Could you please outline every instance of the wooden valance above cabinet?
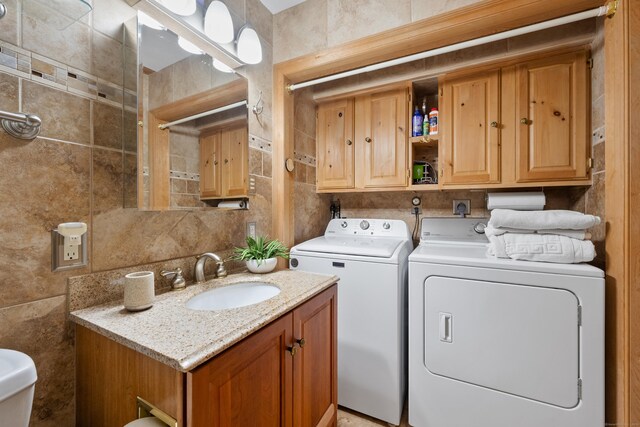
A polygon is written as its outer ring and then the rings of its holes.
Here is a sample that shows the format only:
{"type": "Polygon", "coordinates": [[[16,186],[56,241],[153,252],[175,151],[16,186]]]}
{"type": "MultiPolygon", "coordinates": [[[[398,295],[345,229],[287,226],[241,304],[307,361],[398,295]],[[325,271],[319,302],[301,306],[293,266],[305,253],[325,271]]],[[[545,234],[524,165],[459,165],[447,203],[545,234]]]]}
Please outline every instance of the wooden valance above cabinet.
{"type": "Polygon", "coordinates": [[[414,105],[422,101],[411,90],[414,81],[401,86],[380,88],[366,93],[320,103],[317,110],[317,192],[381,191],[422,191],[447,189],[496,188],[591,185],[590,102],[590,70],[589,51],[582,49],[537,57],[529,57],[467,70],[460,70],[439,77],[436,97],[439,110],[439,135],[411,138],[411,117],[414,105]],[[438,178],[437,184],[412,182],[412,165],[426,158],[438,178]]]}

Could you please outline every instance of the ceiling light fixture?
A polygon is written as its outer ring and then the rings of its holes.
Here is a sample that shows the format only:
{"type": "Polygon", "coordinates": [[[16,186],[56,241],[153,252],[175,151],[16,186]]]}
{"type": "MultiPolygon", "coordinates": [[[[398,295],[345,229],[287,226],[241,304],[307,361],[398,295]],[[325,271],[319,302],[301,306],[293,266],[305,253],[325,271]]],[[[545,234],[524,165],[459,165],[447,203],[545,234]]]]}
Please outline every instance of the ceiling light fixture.
{"type": "Polygon", "coordinates": [[[155,0],[160,4],[174,13],[180,15],[184,16],[188,16],[193,15],[196,11],[196,0],[155,0]]]}
{"type": "Polygon", "coordinates": [[[184,50],[190,53],[200,55],[204,52],[200,49],[194,44],[182,37],[178,37],[178,45],[184,50]]]}
{"type": "Polygon", "coordinates": [[[146,14],[144,12],[138,11],[138,19],[140,24],[152,29],[157,30],[165,30],[166,28],[161,24],[157,21],[146,14]]]}
{"type": "Polygon", "coordinates": [[[204,31],[207,36],[215,42],[223,44],[232,42],[234,38],[234,30],[231,15],[226,5],[220,1],[214,0],[208,7],[204,17],[204,31]]]}
{"type": "Polygon", "coordinates": [[[237,43],[237,54],[241,61],[247,64],[259,64],[262,60],[262,47],[258,36],[255,30],[247,25],[245,25],[240,31],[237,43]]]}
{"type": "Polygon", "coordinates": [[[217,59],[213,59],[213,67],[219,71],[226,73],[234,73],[235,71],[231,68],[222,62],[217,59]]]}

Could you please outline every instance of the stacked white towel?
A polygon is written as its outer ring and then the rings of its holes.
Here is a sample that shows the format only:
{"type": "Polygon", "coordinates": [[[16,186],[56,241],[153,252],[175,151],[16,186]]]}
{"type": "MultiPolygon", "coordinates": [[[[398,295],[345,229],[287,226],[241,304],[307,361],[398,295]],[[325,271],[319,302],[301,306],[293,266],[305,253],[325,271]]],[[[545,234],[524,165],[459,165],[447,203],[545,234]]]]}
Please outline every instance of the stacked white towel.
{"type": "Polygon", "coordinates": [[[532,211],[519,211],[503,209],[496,209],[491,212],[491,217],[485,231],[490,242],[488,250],[489,254],[496,257],[520,260],[539,261],[559,263],[576,263],[592,261],[596,255],[593,243],[589,240],[591,236],[586,230],[600,223],[600,217],[564,210],[532,211]]]}

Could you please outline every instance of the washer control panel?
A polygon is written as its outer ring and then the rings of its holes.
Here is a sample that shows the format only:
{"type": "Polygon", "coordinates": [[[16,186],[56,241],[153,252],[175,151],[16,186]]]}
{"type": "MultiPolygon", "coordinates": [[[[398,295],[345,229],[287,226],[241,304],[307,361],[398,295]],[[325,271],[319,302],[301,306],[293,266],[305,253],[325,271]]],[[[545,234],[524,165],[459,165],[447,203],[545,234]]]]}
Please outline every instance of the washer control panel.
{"type": "Polygon", "coordinates": [[[334,219],[330,221],[325,233],[326,236],[345,236],[349,235],[354,236],[374,236],[387,237],[410,238],[410,234],[408,227],[404,221],[398,220],[368,219],[350,219],[334,219]]]}

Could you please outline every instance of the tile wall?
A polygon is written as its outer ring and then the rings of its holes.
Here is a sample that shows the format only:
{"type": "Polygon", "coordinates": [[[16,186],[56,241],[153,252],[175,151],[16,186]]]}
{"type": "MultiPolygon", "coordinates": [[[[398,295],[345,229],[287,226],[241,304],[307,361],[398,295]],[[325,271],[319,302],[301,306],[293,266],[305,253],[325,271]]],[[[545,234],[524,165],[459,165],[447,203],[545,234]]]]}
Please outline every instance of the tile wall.
{"type": "Polygon", "coordinates": [[[32,0],[3,0],[9,14],[0,21],[0,110],[32,112],[41,116],[44,125],[40,137],[30,142],[13,139],[0,129],[0,186],[2,194],[0,232],[0,336],[0,348],[11,348],[26,352],[35,359],[38,375],[31,426],[74,426],[74,330],[67,320],[67,279],[72,276],[91,274],[161,262],[185,266],[185,258],[204,251],[224,252],[243,241],[246,221],[256,221],[259,233],[269,234],[271,227],[271,145],[272,16],[259,0],[238,0],[229,3],[237,29],[246,22],[253,22],[263,42],[264,63],[239,72],[249,79],[249,103],[256,103],[262,90],[265,106],[263,115],[249,117],[249,133],[262,161],[261,173],[253,176],[256,186],[249,211],[218,212],[209,210],[191,211],[147,212],[123,208],[123,200],[132,198],[131,192],[123,192],[124,179],[135,185],[135,157],[126,156],[136,150],[122,141],[122,110],[136,106],[133,88],[123,86],[125,73],[130,73],[122,54],[122,24],[136,14],[123,0],[92,0],[93,11],[62,30],[52,15],[40,8],[43,3],[32,0]],[[89,266],[61,273],[51,273],[50,230],[66,221],[85,221],[89,227],[89,266]]]}

